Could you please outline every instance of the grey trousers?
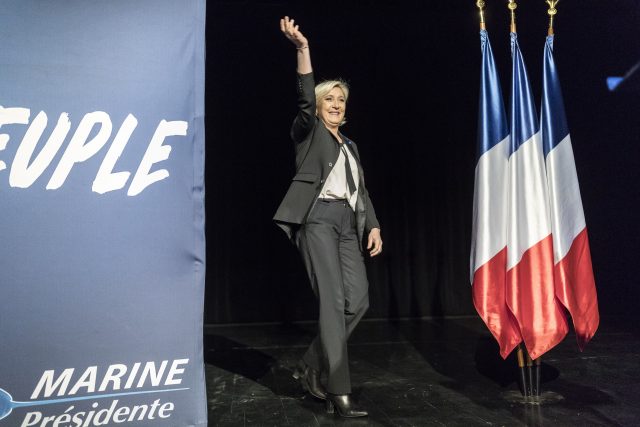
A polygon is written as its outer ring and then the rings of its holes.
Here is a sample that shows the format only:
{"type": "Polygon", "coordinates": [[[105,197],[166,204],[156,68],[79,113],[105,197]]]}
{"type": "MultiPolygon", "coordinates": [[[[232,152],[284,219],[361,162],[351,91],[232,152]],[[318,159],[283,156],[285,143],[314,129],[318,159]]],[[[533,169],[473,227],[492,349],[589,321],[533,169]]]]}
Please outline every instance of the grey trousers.
{"type": "Polygon", "coordinates": [[[334,201],[318,200],[308,218],[306,223],[298,232],[297,241],[315,293],[319,301],[319,334],[312,343],[303,358],[306,364],[316,370],[328,373],[327,392],[334,394],[347,394],[351,392],[351,386],[348,361],[347,340],[369,306],[368,285],[364,260],[357,237],[355,215],[347,201],[334,201]]]}

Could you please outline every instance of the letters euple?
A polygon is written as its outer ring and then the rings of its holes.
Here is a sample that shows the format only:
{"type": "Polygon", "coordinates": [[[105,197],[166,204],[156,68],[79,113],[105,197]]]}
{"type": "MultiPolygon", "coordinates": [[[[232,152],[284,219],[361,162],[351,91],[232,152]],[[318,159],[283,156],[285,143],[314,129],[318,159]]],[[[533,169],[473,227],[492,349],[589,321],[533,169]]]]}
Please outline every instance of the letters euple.
{"type": "MultiPolygon", "coordinates": [[[[71,129],[71,122],[67,113],[61,113],[55,126],[44,145],[34,157],[34,152],[43,134],[48,122],[47,114],[41,110],[30,123],[31,109],[19,107],[4,108],[0,105],[0,129],[4,125],[29,125],[11,163],[9,175],[9,185],[14,188],[28,188],[39,178],[50,165],[60,150],[71,129]]],[[[111,117],[104,111],[93,111],[83,116],[60,158],[46,186],[47,190],[56,190],[62,186],[74,165],[88,160],[98,153],[111,139],[113,127],[111,117]]],[[[152,166],[169,158],[172,147],[164,142],[167,137],[187,135],[188,123],[184,121],[168,121],[161,119],[158,124],[127,190],[127,196],[137,196],[148,186],[169,177],[168,169],[159,169],[151,172],[152,166]]],[[[128,114],[113,137],[92,184],[92,191],[101,194],[124,188],[132,175],[130,171],[112,172],[139,122],[133,114],[128,114]]],[[[0,132],[0,152],[6,149],[10,139],[10,134],[0,132]]],[[[0,157],[0,171],[7,169],[7,165],[0,157]]]]}

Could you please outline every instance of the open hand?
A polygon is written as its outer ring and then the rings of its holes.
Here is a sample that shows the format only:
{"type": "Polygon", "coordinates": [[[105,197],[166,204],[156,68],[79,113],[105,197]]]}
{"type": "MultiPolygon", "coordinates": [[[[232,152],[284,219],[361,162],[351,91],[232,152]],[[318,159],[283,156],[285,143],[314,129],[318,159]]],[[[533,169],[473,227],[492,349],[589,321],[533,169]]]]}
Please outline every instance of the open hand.
{"type": "Polygon", "coordinates": [[[383,243],[381,237],[380,228],[373,228],[370,232],[368,238],[368,243],[367,248],[370,252],[370,256],[373,257],[380,254],[382,251],[382,245],[383,243]]]}
{"type": "Polygon", "coordinates": [[[305,36],[301,33],[299,29],[299,25],[294,25],[294,19],[290,19],[287,15],[284,18],[280,20],[280,28],[284,35],[288,39],[298,48],[303,48],[308,46],[308,41],[305,36]]]}

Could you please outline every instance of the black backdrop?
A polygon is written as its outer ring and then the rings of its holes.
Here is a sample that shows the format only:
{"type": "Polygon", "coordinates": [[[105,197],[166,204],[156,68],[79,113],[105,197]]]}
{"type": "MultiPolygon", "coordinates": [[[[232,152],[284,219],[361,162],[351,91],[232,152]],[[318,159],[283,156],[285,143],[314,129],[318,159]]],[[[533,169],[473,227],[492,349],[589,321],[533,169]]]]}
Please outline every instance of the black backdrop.
{"type": "MultiPolygon", "coordinates": [[[[207,271],[205,322],[222,323],[307,320],[316,319],[316,305],[297,252],[271,220],[293,174],[293,148],[287,133],[295,112],[295,48],[279,33],[279,17],[293,16],[309,39],[316,78],[342,77],[350,81],[352,91],[343,132],[359,144],[369,188],[382,225],[384,254],[368,263],[371,306],[367,317],[380,318],[474,314],[469,283],[469,257],[476,137],[480,49],[477,12],[473,0],[396,2],[386,4],[376,1],[207,1],[206,131],[207,271]]],[[[640,293],[635,269],[640,237],[637,217],[640,126],[638,93],[607,93],[605,76],[622,74],[640,58],[640,2],[634,1],[567,0],[560,3],[556,26],[555,55],[562,81],[590,238],[601,314],[634,313],[640,293]]],[[[519,39],[535,93],[540,95],[542,58],[547,22],[545,1],[521,0],[517,10],[519,39]]],[[[487,0],[487,24],[508,103],[510,60],[507,1],[487,0]]]]}

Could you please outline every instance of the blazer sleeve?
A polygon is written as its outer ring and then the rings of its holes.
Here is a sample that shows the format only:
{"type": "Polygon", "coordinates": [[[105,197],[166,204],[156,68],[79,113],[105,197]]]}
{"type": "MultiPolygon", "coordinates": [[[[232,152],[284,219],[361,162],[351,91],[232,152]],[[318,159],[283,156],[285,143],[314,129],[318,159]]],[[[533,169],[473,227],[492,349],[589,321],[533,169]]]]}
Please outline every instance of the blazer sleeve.
{"type": "MultiPolygon", "coordinates": [[[[365,230],[369,231],[374,228],[380,228],[380,225],[376,215],[375,210],[366,186],[363,187],[366,204],[365,230]]],[[[358,159],[360,159],[359,151],[356,144],[352,142],[351,146],[355,152],[358,159]]],[[[364,181],[364,175],[363,178],[363,183],[364,181]]]]}
{"type": "Polygon", "coordinates": [[[365,229],[369,231],[375,228],[380,228],[380,225],[376,215],[374,207],[368,192],[365,188],[366,199],[367,198],[366,214],[365,229]]]}
{"type": "Polygon", "coordinates": [[[315,90],[315,80],[312,72],[307,74],[297,74],[297,81],[298,105],[298,111],[291,128],[291,136],[294,142],[298,143],[302,142],[305,138],[313,129],[316,120],[315,113],[316,109],[315,90]]]}

